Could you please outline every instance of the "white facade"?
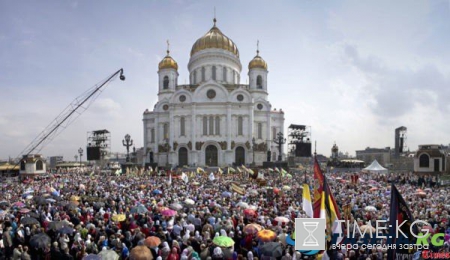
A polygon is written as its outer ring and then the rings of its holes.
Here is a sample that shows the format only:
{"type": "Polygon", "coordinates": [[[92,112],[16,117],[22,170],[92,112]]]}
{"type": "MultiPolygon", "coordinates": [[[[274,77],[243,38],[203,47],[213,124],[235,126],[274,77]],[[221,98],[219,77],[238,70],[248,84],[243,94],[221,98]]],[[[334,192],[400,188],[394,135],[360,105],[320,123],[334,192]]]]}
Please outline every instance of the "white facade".
{"type": "Polygon", "coordinates": [[[32,176],[41,174],[45,174],[47,169],[46,168],[46,164],[44,160],[41,156],[42,155],[29,155],[23,157],[20,163],[20,170],[19,172],[21,176],[32,176]]]}
{"type": "Polygon", "coordinates": [[[278,156],[277,145],[273,143],[273,135],[279,132],[284,133],[284,112],[273,110],[268,98],[267,72],[267,66],[258,54],[255,58],[260,66],[250,63],[248,75],[250,84],[246,85],[239,84],[242,69],[236,45],[214,26],[209,32],[194,44],[188,66],[190,77],[190,85],[178,85],[178,65],[168,54],[160,64],[158,73],[159,77],[158,100],[152,111],[146,110],[143,115],[145,163],[150,163],[150,157],[161,166],[228,166],[234,164],[251,164],[262,165],[263,161],[267,161],[267,153],[270,149],[273,159],[278,156]],[[201,41],[206,37],[212,37],[212,43],[201,41]],[[223,46],[222,41],[226,41],[229,46],[223,46]],[[253,137],[256,142],[253,146],[253,137]]]}

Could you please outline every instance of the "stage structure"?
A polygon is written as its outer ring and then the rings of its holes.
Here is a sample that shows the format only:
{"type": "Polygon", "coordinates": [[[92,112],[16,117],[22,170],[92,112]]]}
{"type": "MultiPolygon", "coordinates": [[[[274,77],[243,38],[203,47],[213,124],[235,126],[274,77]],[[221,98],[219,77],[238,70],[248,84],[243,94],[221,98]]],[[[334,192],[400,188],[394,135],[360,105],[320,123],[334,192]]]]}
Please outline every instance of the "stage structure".
{"type": "Polygon", "coordinates": [[[407,128],[403,126],[402,126],[395,129],[395,145],[394,158],[399,158],[401,154],[405,152],[406,150],[406,138],[407,128]]]}
{"type": "Polygon", "coordinates": [[[104,160],[111,152],[111,135],[108,130],[104,129],[105,130],[98,130],[87,133],[87,161],[95,161],[104,160]]]}
{"type": "Polygon", "coordinates": [[[288,128],[288,152],[290,156],[295,157],[311,157],[311,153],[312,149],[310,138],[311,138],[311,127],[304,125],[297,125],[291,124],[288,128]]]}

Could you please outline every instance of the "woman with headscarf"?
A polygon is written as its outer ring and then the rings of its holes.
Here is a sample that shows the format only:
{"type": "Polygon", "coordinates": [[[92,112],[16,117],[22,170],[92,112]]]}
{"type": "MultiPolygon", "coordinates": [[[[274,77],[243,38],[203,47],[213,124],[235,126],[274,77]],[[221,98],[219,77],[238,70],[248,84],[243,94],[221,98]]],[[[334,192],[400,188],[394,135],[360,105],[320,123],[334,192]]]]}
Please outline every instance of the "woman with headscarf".
{"type": "Polygon", "coordinates": [[[253,254],[250,250],[247,254],[247,260],[253,260],[253,254]]]}
{"type": "Polygon", "coordinates": [[[173,240],[172,243],[172,248],[176,248],[177,249],[177,253],[179,256],[182,252],[180,245],[178,241],[179,240],[173,240]]]}
{"type": "Polygon", "coordinates": [[[201,237],[203,236],[201,236],[199,231],[195,231],[195,239],[200,242],[201,242],[203,238],[201,237]]]}
{"type": "Polygon", "coordinates": [[[220,235],[226,237],[228,236],[225,230],[223,229],[220,230],[220,235]]]}
{"type": "Polygon", "coordinates": [[[161,247],[160,253],[159,253],[162,258],[162,260],[166,260],[169,255],[171,251],[169,246],[167,242],[163,242],[162,245],[162,249],[161,247]]]}
{"type": "Polygon", "coordinates": [[[189,250],[187,249],[188,248],[184,249],[181,255],[180,260],[188,260],[190,256],[189,254],[189,250]]]}
{"type": "Polygon", "coordinates": [[[180,260],[180,255],[178,253],[178,249],[176,247],[172,247],[172,251],[171,252],[168,256],[166,260],[180,260]]]}
{"type": "Polygon", "coordinates": [[[216,247],[213,251],[212,260],[223,260],[224,258],[224,256],[221,248],[220,247],[216,247]]]}

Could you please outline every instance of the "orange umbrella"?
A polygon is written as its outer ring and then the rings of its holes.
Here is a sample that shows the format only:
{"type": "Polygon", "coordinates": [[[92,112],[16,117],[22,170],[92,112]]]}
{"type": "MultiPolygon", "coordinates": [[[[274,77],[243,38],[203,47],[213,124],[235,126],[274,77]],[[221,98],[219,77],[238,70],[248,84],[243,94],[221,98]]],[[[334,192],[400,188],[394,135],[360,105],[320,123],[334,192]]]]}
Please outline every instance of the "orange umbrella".
{"type": "Polygon", "coordinates": [[[160,238],[159,238],[155,236],[150,236],[145,239],[144,244],[149,247],[156,247],[160,245],[161,243],[161,242],[160,238]]]}
{"type": "Polygon", "coordinates": [[[247,234],[255,234],[262,230],[263,229],[260,225],[252,223],[253,224],[249,224],[244,227],[243,232],[247,234]]]}
{"type": "Polygon", "coordinates": [[[257,238],[261,240],[263,242],[268,242],[272,241],[277,237],[275,232],[271,230],[265,229],[266,230],[262,230],[257,233],[257,238]]]}

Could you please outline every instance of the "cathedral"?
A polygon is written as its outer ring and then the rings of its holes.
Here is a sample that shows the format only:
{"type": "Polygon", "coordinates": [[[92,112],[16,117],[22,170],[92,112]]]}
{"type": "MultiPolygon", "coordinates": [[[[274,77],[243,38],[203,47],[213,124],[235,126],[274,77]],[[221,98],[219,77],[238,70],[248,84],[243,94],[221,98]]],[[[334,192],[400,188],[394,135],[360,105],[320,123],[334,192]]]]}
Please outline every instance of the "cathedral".
{"type": "Polygon", "coordinates": [[[178,167],[189,166],[227,166],[249,164],[259,166],[269,158],[274,161],[278,155],[278,146],[274,143],[277,133],[284,132],[284,111],[273,109],[268,99],[268,66],[257,50],[256,55],[248,64],[248,84],[240,84],[242,67],[236,44],[217,27],[215,18],[213,27],[193,44],[188,65],[190,84],[178,85],[178,64],[170,54],[169,50],[158,66],[158,100],[152,111],[147,109],[143,115],[145,163],[156,163],[160,166],[178,167]]]}

